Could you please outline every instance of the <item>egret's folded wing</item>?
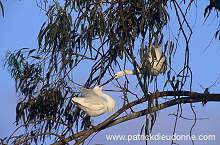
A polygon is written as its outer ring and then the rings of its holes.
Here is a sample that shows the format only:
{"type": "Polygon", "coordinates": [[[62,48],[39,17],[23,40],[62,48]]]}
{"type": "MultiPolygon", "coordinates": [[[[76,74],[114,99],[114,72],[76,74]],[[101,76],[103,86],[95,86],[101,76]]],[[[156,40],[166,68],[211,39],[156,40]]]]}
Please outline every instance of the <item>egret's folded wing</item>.
{"type": "Polygon", "coordinates": [[[105,108],[106,107],[102,104],[94,104],[86,101],[89,101],[84,99],[86,98],[72,98],[72,103],[74,103],[78,105],[79,105],[79,107],[85,111],[89,110],[92,111],[97,111],[105,108]]]}

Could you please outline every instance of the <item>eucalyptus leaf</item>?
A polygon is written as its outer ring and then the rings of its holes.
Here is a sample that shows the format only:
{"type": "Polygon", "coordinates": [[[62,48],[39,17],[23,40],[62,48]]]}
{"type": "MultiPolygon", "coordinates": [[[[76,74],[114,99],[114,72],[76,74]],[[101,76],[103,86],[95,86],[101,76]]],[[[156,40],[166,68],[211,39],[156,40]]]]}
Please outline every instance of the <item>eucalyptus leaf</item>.
{"type": "Polygon", "coordinates": [[[4,18],[4,7],[1,1],[0,2],[0,7],[2,11],[2,15],[4,18]]]}

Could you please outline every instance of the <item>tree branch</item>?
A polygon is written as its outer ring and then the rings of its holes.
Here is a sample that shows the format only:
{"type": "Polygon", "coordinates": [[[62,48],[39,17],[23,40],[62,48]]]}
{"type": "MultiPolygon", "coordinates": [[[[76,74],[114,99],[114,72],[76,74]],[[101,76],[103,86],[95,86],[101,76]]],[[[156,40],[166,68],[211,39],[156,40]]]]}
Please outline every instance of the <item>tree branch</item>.
{"type": "MultiPolygon", "coordinates": [[[[155,111],[161,110],[169,107],[172,106],[183,103],[191,103],[207,101],[220,101],[220,94],[204,94],[195,92],[185,91],[166,91],[162,92],[158,92],[150,94],[146,94],[146,97],[140,98],[142,99],[137,100],[125,105],[115,113],[104,121],[96,126],[96,131],[93,127],[87,130],[82,131],[66,138],[65,140],[68,142],[82,136],[75,144],[79,144],[87,138],[93,133],[97,131],[101,131],[102,130],[120,123],[136,118],[146,115],[147,111],[149,111],[148,113],[155,111]],[[149,96],[151,99],[160,98],[158,97],[163,97],[165,96],[175,96],[173,97],[180,96],[187,96],[189,97],[184,97],[171,100],[153,107],[149,109],[149,108],[124,116],[117,119],[114,119],[117,117],[126,110],[131,107],[144,102],[148,100],[149,96]]],[[[54,145],[62,145],[62,141],[58,141],[53,144],[54,145]]]]}
{"type": "MultiPolygon", "coordinates": [[[[217,96],[212,96],[208,98],[203,98],[197,97],[199,98],[191,97],[187,97],[175,99],[172,100],[158,105],[159,106],[155,106],[149,109],[148,108],[140,111],[136,112],[130,114],[119,118],[113,121],[108,127],[110,127],[126,121],[140,117],[146,115],[147,111],[148,113],[148,114],[153,112],[161,110],[175,105],[185,103],[193,103],[207,101],[220,101],[220,93],[218,96],[218,99],[214,98],[217,96]]],[[[105,129],[104,127],[103,129],[105,129]]]]}
{"type": "Polygon", "coordinates": [[[29,140],[38,136],[45,135],[49,134],[52,135],[59,137],[61,139],[60,143],[61,141],[62,145],[65,143],[66,145],[70,145],[69,144],[65,139],[65,138],[59,135],[54,133],[49,132],[47,133],[41,133],[30,137],[25,139],[26,140],[21,141],[17,143],[15,143],[15,145],[19,145],[20,144],[25,143],[29,140]]]}

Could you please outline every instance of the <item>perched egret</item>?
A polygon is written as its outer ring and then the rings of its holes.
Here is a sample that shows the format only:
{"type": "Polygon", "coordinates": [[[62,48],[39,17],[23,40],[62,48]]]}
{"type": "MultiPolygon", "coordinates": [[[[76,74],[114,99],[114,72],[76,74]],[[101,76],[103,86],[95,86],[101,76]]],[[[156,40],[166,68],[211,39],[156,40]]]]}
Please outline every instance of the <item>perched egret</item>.
{"type": "Polygon", "coordinates": [[[81,92],[81,93],[83,97],[73,98],[72,99],[72,103],[74,103],[78,105],[82,110],[90,116],[98,116],[103,114],[107,111],[110,113],[114,111],[116,104],[115,100],[114,100],[109,96],[106,94],[102,93],[102,86],[98,85],[100,86],[97,86],[92,89],[86,89],[84,88],[81,92]],[[105,101],[101,98],[103,98],[107,101],[105,101]]]}
{"type": "MultiPolygon", "coordinates": [[[[148,69],[150,75],[157,76],[161,73],[165,72],[167,68],[166,59],[166,57],[162,52],[159,46],[157,46],[151,45],[145,58],[142,59],[142,60],[145,64],[147,63],[150,65],[145,65],[148,69]]],[[[108,83],[113,80],[126,75],[136,75],[138,73],[144,73],[141,71],[141,67],[140,65],[137,69],[137,71],[135,70],[125,70],[117,72],[112,78],[103,84],[100,86],[102,86],[108,83]]]]}
{"type": "Polygon", "coordinates": [[[149,56],[145,59],[151,64],[151,68],[150,66],[149,71],[150,75],[158,76],[161,73],[165,72],[167,68],[166,61],[166,57],[162,52],[160,48],[160,47],[157,46],[156,48],[154,45],[151,45],[149,51],[147,55],[149,56]]]}

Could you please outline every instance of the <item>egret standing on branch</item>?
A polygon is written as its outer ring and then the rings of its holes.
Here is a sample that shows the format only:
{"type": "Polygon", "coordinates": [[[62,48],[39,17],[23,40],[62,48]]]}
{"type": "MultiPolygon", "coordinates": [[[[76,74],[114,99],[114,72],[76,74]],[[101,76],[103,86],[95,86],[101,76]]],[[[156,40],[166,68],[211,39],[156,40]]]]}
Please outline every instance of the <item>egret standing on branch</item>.
{"type": "MultiPolygon", "coordinates": [[[[150,49],[149,47],[148,52],[145,56],[147,57],[142,58],[142,62],[146,63],[143,65],[146,66],[150,75],[157,76],[161,73],[163,73],[165,72],[167,68],[166,57],[162,52],[159,46],[150,45],[150,49]]],[[[125,70],[117,72],[112,78],[100,86],[102,86],[106,84],[113,80],[126,75],[136,75],[137,73],[141,73],[143,74],[141,66],[140,65],[137,69],[137,71],[135,70],[125,70]]]]}
{"type": "Polygon", "coordinates": [[[92,89],[85,89],[85,88],[81,91],[82,97],[74,98],[72,98],[72,103],[76,104],[86,113],[90,116],[98,116],[103,114],[107,111],[110,113],[114,111],[116,104],[115,100],[114,100],[109,96],[106,94],[102,93],[102,86],[97,86],[92,89]],[[105,101],[101,98],[103,98],[107,101],[105,101]]]}
{"type": "Polygon", "coordinates": [[[167,67],[166,61],[166,57],[162,52],[160,46],[157,46],[151,45],[149,49],[149,52],[145,55],[147,55],[145,58],[148,63],[150,63],[150,67],[148,68],[149,70],[150,75],[157,76],[161,73],[164,73],[166,71],[167,67]]]}

